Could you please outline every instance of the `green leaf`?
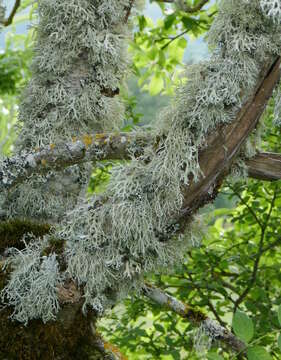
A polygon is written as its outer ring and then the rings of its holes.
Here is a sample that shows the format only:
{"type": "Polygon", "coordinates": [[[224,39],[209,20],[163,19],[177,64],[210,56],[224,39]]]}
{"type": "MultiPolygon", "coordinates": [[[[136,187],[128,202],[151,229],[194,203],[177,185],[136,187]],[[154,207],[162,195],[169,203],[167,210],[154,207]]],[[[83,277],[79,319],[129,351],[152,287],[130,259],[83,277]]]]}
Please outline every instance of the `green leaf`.
{"type": "Polygon", "coordinates": [[[207,354],[207,359],[210,360],[223,360],[223,358],[219,355],[215,353],[211,353],[207,354]]]}
{"type": "Polygon", "coordinates": [[[162,325],[158,324],[154,324],[155,329],[162,333],[165,333],[165,330],[162,325]]]}
{"type": "Polygon", "coordinates": [[[247,343],[253,338],[254,332],[254,326],[252,321],[245,313],[238,310],[237,310],[233,318],[233,328],[236,335],[243,341],[247,343]]]}
{"type": "Polygon", "coordinates": [[[174,13],[172,14],[167,16],[164,21],[164,27],[166,30],[170,28],[173,24],[176,19],[176,13],[174,13]]]}
{"type": "Polygon", "coordinates": [[[281,326],[281,304],[278,308],[278,318],[280,326],[281,326]]]}
{"type": "Polygon", "coordinates": [[[174,350],[171,352],[171,354],[174,360],[180,360],[181,359],[180,354],[178,351],[174,350]]]}
{"type": "Polygon", "coordinates": [[[248,349],[247,354],[248,360],[272,360],[272,358],[268,352],[262,347],[258,346],[255,346],[248,349]]]}
{"type": "Polygon", "coordinates": [[[152,96],[154,96],[160,93],[164,86],[164,82],[162,77],[158,76],[153,76],[150,83],[149,87],[149,91],[152,96]]]}
{"type": "Polygon", "coordinates": [[[281,352],[281,334],[279,334],[277,342],[278,344],[278,346],[281,352]]]}

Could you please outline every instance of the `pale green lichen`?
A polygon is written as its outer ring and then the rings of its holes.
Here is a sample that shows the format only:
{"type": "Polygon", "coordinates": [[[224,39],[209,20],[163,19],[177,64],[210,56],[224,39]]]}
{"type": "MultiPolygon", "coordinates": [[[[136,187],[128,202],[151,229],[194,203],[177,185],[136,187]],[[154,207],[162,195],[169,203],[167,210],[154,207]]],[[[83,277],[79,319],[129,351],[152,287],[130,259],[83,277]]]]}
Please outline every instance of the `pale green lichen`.
{"type": "MultiPolygon", "coordinates": [[[[19,134],[16,146],[17,151],[29,151],[61,141],[71,141],[73,137],[79,137],[99,131],[118,129],[124,119],[124,107],[119,97],[114,95],[127,73],[128,63],[127,51],[128,27],[125,20],[130,0],[107,1],[73,0],[58,1],[42,0],[38,2],[39,23],[37,29],[37,37],[32,68],[33,72],[32,79],[22,95],[19,111],[19,134]]],[[[55,222],[68,210],[76,206],[77,196],[84,196],[92,167],[88,164],[73,167],[62,173],[51,172],[45,177],[33,176],[25,183],[17,186],[9,196],[4,206],[7,216],[31,217],[55,222]]]]}
{"type": "MultiPolygon", "coordinates": [[[[187,246],[201,236],[197,226],[190,224],[185,235],[177,235],[180,225],[177,221],[181,214],[183,201],[182,187],[188,185],[192,177],[195,181],[203,176],[198,163],[199,150],[206,146],[206,137],[220,124],[231,122],[254,89],[265,61],[272,59],[281,53],[280,27],[258,0],[223,0],[220,11],[209,32],[208,39],[213,54],[210,60],[187,69],[187,83],[180,87],[172,105],[162,114],[153,131],[158,147],[148,146],[141,157],[133,158],[130,163],[114,168],[108,188],[103,196],[81,201],[64,219],[56,231],[66,242],[65,259],[67,266],[66,274],[85,289],[84,311],[90,305],[100,313],[124,296],[132,289],[139,289],[144,273],[170,268],[181,259],[187,246]]],[[[21,113],[23,121],[23,138],[18,140],[18,147],[27,148],[44,143],[52,138],[64,138],[101,125],[100,120],[111,121],[117,115],[111,104],[117,100],[101,95],[106,86],[113,92],[125,69],[119,62],[123,55],[123,26],[121,22],[121,7],[128,5],[128,1],[93,1],[83,0],[58,3],[50,0],[41,0],[40,5],[42,23],[39,27],[38,49],[34,65],[35,76],[25,95],[21,113]],[[88,49],[91,55],[86,59],[78,52],[81,44],[88,49]],[[91,112],[94,120],[92,125],[89,116],[91,112]],[[75,76],[71,75],[73,69],[77,69],[75,76]]],[[[37,189],[36,195],[25,203],[24,199],[29,195],[23,192],[19,203],[15,197],[14,203],[27,213],[43,214],[51,203],[58,215],[70,208],[63,195],[56,192],[56,203],[48,199],[52,193],[42,178],[37,187],[29,181],[30,190],[37,189]],[[62,204],[62,208],[57,211],[56,204],[62,204]]],[[[24,295],[14,305],[16,313],[23,308],[24,295]]],[[[12,305],[17,292],[18,283],[9,292],[12,305]]],[[[25,319],[34,317],[34,313],[27,311],[25,319]]],[[[82,169],[80,175],[86,179],[88,172],[82,169]]],[[[70,188],[74,183],[70,175],[70,188]]],[[[78,188],[83,189],[84,179],[78,188]]],[[[16,214],[16,205],[11,212],[16,214]]],[[[59,182],[54,176],[53,183],[59,182]]],[[[78,195],[75,191],[75,201],[78,195]]]]}
{"type": "Polygon", "coordinates": [[[55,253],[48,256],[41,256],[42,244],[36,243],[34,238],[33,242],[29,243],[24,250],[20,251],[16,249],[11,249],[5,254],[10,256],[6,262],[6,267],[12,270],[8,284],[1,293],[1,297],[2,303],[10,306],[14,306],[14,311],[11,316],[12,319],[27,324],[28,320],[41,318],[45,322],[56,319],[55,317],[60,308],[57,296],[57,286],[62,285],[63,278],[59,271],[59,267],[55,253]]]}
{"type": "Polygon", "coordinates": [[[221,2],[221,9],[208,35],[209,44],[214,50],[210,61],[188,68],[187,73],[188,82],[178,90],[174,102],[169,109],[160,116],[155,132],[161,140],[156,154],[154,148],[148,147],[142,157],[132,160],[130,164],[114,168],[109,186],[105,194],[106,202],[94,198],[80,205],[68,214],[60,233],[66,240],[67,246],[66,257],[68,264],[68,273],[81,284],[85,284],[86,294],[86,304],[91,305],[99,311],[111,305],[112,293],[119,293],[120,283],[129,290],[144,273],[167,267],[178,261],[183,249],[188,243],[188,236],[182,237],[175,236],[179,226],[175,220],[179,216],[182,205],[182,185],[188,185],[191,176],[196,180],[202,176],[198,162],[198,153],[205,145],[206,136],[219,124],[231,122],[242,105],[255,88],[259,74],[266,59],[271,59],[280,52],[280,28],[263,15],[258,1],[226,0],[221,2]]]}
{"type": "Polygon", "coordinates": [[[261,0],[260,3],[261,3],[261,7],[264,13],[269,17],[273,19],[273,21],[274,21],[279,24],[281,23],[281,5],[280,0],[261,0]]]}

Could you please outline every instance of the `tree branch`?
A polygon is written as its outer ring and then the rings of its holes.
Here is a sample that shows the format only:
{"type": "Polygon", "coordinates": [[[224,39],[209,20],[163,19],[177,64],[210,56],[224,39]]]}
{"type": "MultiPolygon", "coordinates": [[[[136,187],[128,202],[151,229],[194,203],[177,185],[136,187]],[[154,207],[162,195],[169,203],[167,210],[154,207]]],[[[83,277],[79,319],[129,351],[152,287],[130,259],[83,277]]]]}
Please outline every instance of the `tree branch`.
{"type": "MultiPolygon", "coordinates": [[[[206,148],[199,155],[199,163],[204,177],[199,181],[193,182],[183,189],[184,201],[182,212],[176,221],[185,222],[189,215],[211,200],[216,196],[223,179],[229,171],[233,161],[238,154],[243,144],[251,132],[255,128],[274,89],[280,78],[280,57],[272,65],[268,65],[267,69],[261,77],[255,93],[249,101],[242,107],[235,120],[230,124],[222,126],[217,132],[209,136],[206,148]]],[[[37,152],[20,154],[2,161],[0,172],[0,191],[8,190],[18,183],[23,181],[32,174],[43,173],[53,168],[58,170],[74,164],[96,160],[128,158],[130,153],[138,154],[142,152],[143,147],[153,140],[146,135],[134,133],[123,133],[118,134],[106,134],[86,135],[80,140],[73,139],[73,143],[55,145],[51,144],[47,149],[43,149],[37,152]]],[[[276,154],[269,155],[259,155],[256,160],[249,160],[249,174],[257,178],[263,178],[267,180],[276,180],[280,175],[280,161],[276,154]],[[270,157],[273,170],[268,169],[268,163],[264,157],[270,157]],[[254,169],[256,165],[258,170],[254,169]]]]}
{"type": "Polygon", "coordinates": [[[143,289],[144,294],[153,301],[161,306],[165,307],[191,322],[194,326],[202,326],[206,333],[210,335],[213,339],[221,341],[229,347],[233,352],[240,353],[244,351],[247,346],[233,334],[224,327],[217,322],[209,318],[203,313],[199,310],[192,308],[173,297],[164,292],[160,289],[153,287],[147,284],[143,289]]]}
{"type": "Polygon", "coordinates": [[[0,165],[0,191],[9,190],[17,184],[22,182],[30,176],[36,174],[43,174],[51,170],[61,170],[71,165],[84,163],[90,161],[129,159],[132,154],[136,156],[142,152],[144,147],[148,145],[152,140],[151,136],[141,133],[121,133],[117,134],[96,134],[83,136],[82,139],[73,139],[72,143],[51,144],[46,148],[35,151],[31,153],[22,153],[6,159],[0,165]]]}
{"type": "Polygon", "coordinates": [[[9,16],[5,21],[4,19],[3,25],[6,27],[12,24],[14,17],[15,16],[17,11],[21,4],[21,0],[16,0],[12,10],[9,16]]]}
{"type": "MultiPolygon", "coordinates": [[[[194,13],[201,10],[205,4],[209,2],[209,0],[202,0],[198,2],[198,4],[192,7],[186,4],[182,4],[184,5],[184,11],[187,13],[194,13]]],[[[176,3],[176,1],[174,0],[155,0],[156,2],[165,3],[176,3]]]]}
{"type": "Polygon", "coordinates": [[[281,154],[271,153],[259,153],[254,157],[246,161],[248,169],[248,173],[250,177],[255,178],[261,180],[273,181],[281,179],[281,154]]]}
{"type": "Polygon", "coordinates": [[[210,135],[207,141],[207,146],[199,155],[199,162],[200,168],[204,176],[197,182],[193,181],[183,189],[183,193],[184,199],[181,214],[175,214],[175,223],[179,225],[180,231],[183,231],[186,225],[189,221],[189,217],[198,209],[214,199],[217,195],[224,178],[229,173],[232,163],[239,153],[243,144],[252,131],[257,125],[267,103],[280,79],[280,57],[272,63],[267,65],[258,82],[255,93],[241,109],[236,118],[231,124],[225,125],[218,129],[216,133],[210,135]]]}
{"type": "MultiPolygon", "coordinates": [[[[153,142],[153,140],[149,133],[121,133],[117,134],[105,133],[101,134],[86,135],[80,140],[70,143],[51,144],[48,148],[39,149],[35,152],[15,155],[13,157],[5,159],[0,166],[0,191],[10,189],[17,184],[22,182],[30,176],[34,174],[43,174],[53,169],[58,171],[72,165],[84,163],[90,161],[113,160],[128,160],[133,153],[136,157],[143,152],[144,147],[153,142]]],[[[264,152],[266,153],[259,153],[254,157],[245,161],[248,169],[248,173],[249,177],[260,180],[271,181],[281,180],[281,154],[264,152]]]]}

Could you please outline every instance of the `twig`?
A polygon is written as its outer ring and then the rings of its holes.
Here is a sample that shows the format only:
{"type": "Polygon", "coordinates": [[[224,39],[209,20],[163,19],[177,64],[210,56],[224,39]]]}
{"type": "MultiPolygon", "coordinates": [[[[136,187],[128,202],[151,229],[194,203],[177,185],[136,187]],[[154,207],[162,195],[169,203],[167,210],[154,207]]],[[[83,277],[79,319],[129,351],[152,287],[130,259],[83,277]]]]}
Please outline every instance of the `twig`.
{"type": "Polygon", "coordinates": [[[235,302],[234,309],[234,313],[246,297],[252,288],[256,281],[259,266],[260,260],[264,252],[264,240],[267,226],[273,209],[277,194],[275,188],[274,193],[270,204],[270,208],[266,218],[265,222],[262,226],[262,230],[260,238],[259,247],[254,264],[252,273],[251,278],[247,286],[242,293],[235,302]]]}
{"type": "Polygon", "coordinates": [[[10,25],[11,24],[12,24],[14,17],[15,16],[17,11],[21,4],[21,0],[16,0],[12,10],[9,16],[5,21],[4,19],[3,25],[6,27],[10,25]]]}
{"type": "Polygon", "coordinates": [[[263,229],[263,225],[261,221],[259,219],[254,211],[238,192],[227,182],[226,183],[227,185],[234,193],[247,208],[249,211],[253,216],[257,223],[260,227],[262,229],[263,229]]]}
{"type": "Polygon", "coordinates": [[[146,285],[143,289],[144,295],[151,299],[153,301],[160,305],[165,307],[191,322],[194,325],[198,326],[202,326],[206,333],[210,335],[213,339],[221,341],[230,348],[237,353],[240,353],[244,351],[247,346],[233,334],[224,327],[215,321],[209,318],[203,313],[199,310],[193,308],[187,305],[161,290],[150,285],[146,283],[146,285]]]}
{"type": "MultiPolygon", "coordinates": [[[[202,0],[198,2],[198,4],[192,7],[187,5],[188,4],[184,4],[184,11],[187,13],[194,13],[201,10],[205,4],[209,2],[209,0],[202,0]]],[[[176,3],[176,1],[174,0],[155,0],[156,2],[165,3],[176,3]]]]}
{"type": "MultiPolygon", "coordinates": [[[[223,322],[216,310],[215,308],[209,299],[209,297],[207,297],[207,303],[209,308],[214,315],[216,319],[222,327],[226,325],[225,322],[223,322]]],[[[194,281],[192,276],[189,274],[188,273],[188,277],[193,285],[201,296],[204,297],[204,295],[200,288],[201,287],[198,287],[194,281]]]]}
{"type": "Polygon", "coordinates": [[[126,22],[124,23],[127,23],[131,13],[133,5],[135,0],[130,0],[129,6],[128,6],[126,10],[127,10],[124,21],[126,22]]]}

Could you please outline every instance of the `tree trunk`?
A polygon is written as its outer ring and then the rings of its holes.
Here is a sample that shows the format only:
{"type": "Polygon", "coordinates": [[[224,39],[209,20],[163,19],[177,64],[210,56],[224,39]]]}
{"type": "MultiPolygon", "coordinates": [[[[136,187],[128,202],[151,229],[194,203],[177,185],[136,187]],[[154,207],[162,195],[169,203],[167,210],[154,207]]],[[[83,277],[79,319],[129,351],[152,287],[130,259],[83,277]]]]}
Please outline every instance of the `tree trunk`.
{"type": "Polygon", "coordinates": [[[92,329],[94,319],[90,316],[83,316],[80,306],[66,305],[60,312],[56,321],[45,324],[40,320],[31,320],[27,327],[17,322],[12,322],[9,318],[11,311],[10,309],[5,309],[0,312],[0,326],[1,330],[0,343],[0,359],[14,360],[53,360],[76,359],[82,360],[85,359],[97,360],[106,358],[99,351],[95,345],[98,344],[99,337],[94,335],[92,329]]]}

